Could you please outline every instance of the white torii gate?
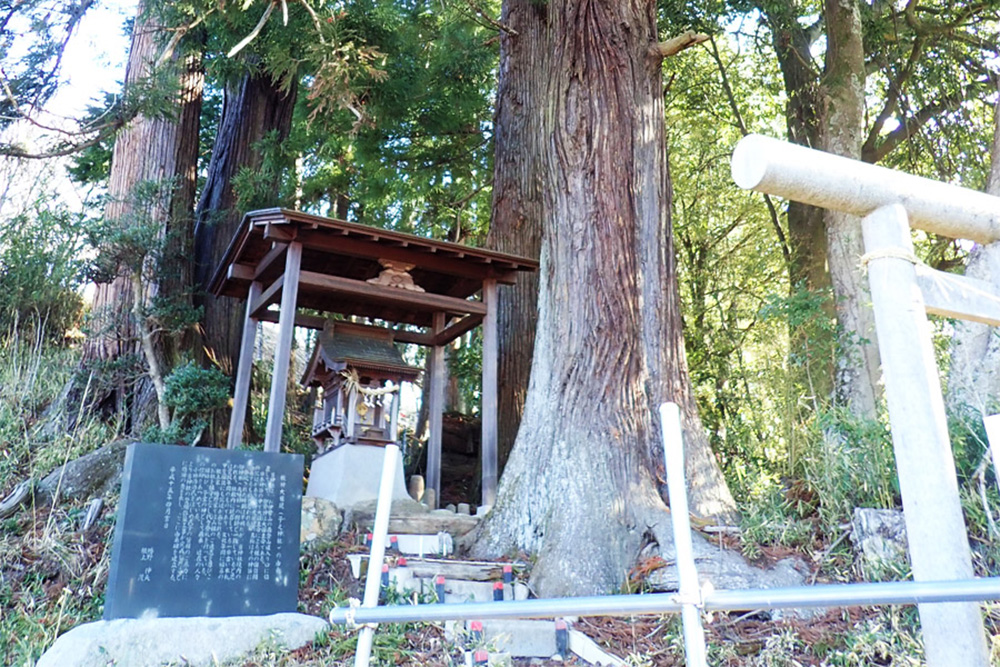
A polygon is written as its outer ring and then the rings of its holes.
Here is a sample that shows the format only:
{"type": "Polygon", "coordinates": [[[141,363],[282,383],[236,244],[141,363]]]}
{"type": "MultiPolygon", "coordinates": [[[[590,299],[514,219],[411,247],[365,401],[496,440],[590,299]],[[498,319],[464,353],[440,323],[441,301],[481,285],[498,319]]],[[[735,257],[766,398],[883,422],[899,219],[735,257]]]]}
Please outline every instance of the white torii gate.
{"type": "MultiPolygon", "coordinates": [[[[1000,295],[986,282],[929,269],[914,257],[910,227],[950,237],[988,243],[1000,240],[1000,198],[760,136],[751,134],[739,142],[732,156],[732,177],[739,187],[861,216],[867,267],[914,578],[917,582],[973,579],[970,549],[960,501],[939,378],[926,313],[970,320],[1000,326],[1000,295]]],[[[989,657],[979,605],[970,601],[918,605],[929,666],[988,667],[989,657]]]]}

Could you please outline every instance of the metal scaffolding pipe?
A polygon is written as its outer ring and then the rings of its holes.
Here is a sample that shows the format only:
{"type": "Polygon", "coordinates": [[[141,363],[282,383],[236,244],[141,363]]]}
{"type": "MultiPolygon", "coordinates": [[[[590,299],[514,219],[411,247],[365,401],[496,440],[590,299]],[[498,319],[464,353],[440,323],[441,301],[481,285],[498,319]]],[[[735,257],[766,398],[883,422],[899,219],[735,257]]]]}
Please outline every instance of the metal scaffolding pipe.
{"type": "Polygon", "coordinates": [[[659,406],[665,465],[668,479],[668,489],[680,592],[679,597],[683,600],[682,619],[685,649],[685,662],[690,667],[707,667],[707,650],[701,617],[698,576],[693,551],[684,466],[683,434],[679,407],[676,403],[668,402],[659,406]]]}
{"type": "MultiPolygon", "coordinates": [[[[746,611],[789,608],[864,606],[888,604],[910,604],[943,602],[1000,600],[1000,577],[967,580],[923,582],[898,582],[822,585],[752,590],[724,590],[706,591],[703,596],[705,611],[746,611]]],[[[418,622],[475,619],[483,620],[511,618],[552,618],[564,616],[622,616],[679,613],[682,607],[675,593],[655,593],[642,595],[618,595],[524,600],[516,601],[387,606],[371,608],[340,608],[332,610],[328,619],[334,624],[346,624],[349,618],[355,624],[418,622]]]]}
{"type": "Polygon", "coordinates": [[[912,227],[954,238],[969,239],[983,244],[1000,240],[1000,198],[977,191],[896,171],[759,135],[748,135],[738,143],[732,155],[731,172],[734,180],[741,188],[750,189],[819,207],[846,212],[862,217],[886,205],[900,203],[905,207],[912,227]]]}

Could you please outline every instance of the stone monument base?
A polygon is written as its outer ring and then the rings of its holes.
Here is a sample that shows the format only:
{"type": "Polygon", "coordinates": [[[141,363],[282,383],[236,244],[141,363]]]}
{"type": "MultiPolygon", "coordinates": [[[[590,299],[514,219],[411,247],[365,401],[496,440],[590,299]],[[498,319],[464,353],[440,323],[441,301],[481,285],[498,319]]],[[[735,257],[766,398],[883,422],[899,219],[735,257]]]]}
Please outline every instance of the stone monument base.
{"type": "MultiPolygon", "coordinates": [[[[306,495],[327,499],[343,509],[357,504],[377,500],[385,449],[381,447],[365,445],[345,444],[315,458],[312,463],[306,495]]],[[[392,495],[393,499],[410,499],[405,486],[401,458],[397,465],[392,495]]]]}
{"type": "Polygon", "coordinates": [[[154,667],[165,664],[181,664],[202,667],[225,664],[251,654],[259,647],[272,645],[289,651],[308,644],[320,633],[326,632],[329,627],[324,619],[296,613],[283,613],[267,616],[163,618],[153,619],[122,619],[89,623],[77,626],[58,638],[55,643],[39,660],[38,667],[103,667],[112,664],[122,667],[154,667]]]}

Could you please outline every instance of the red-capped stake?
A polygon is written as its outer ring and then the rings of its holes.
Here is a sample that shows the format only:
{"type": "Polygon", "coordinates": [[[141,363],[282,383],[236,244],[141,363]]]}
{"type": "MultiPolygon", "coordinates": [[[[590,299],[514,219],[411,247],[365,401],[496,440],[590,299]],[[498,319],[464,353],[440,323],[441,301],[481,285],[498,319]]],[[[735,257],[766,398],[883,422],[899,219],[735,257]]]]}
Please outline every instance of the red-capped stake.
{"type": "Polygon", "coordinates": [[[397,536],[394,535],[390,537],[390,541],[389,545],[390,551],[399,552],[398,540],[397,536]]]}
{"type": "Polygon", "coordinates": [[[567,622],[563,619],[556,619],[555,623],[557,654],[563,657],[567,656],[568,652],[568,627],[567,622]]]}
{"type": "Polygon", "coordinates": [[[483,641],[483,626],[482,621],[474,620],[470,622],[470,638],[474,645],[483,641]]]}
{"type": "Polygon", "coordinates": [[[489,655],[487,651],[481,649],[474,652],[474,658],[473,662],[475,666],[484,665],[488,665],[489,659],[489,655]]]}
{"type": "Polygon", "coordinates": [[[435,582],[435,586],[437,597],[438,603],[445,603],[445,579],[444,575],[437,575],[435,582]]]}
{"type": "Polygon", "coordinates": [[[407,567],[408,563],[406,558],[402,556],[397,559],[397,567],[407,567]]]}
{"type": "Polygon", "coordinates": [[[373,539],[373,535],[371,532],[367,533],[365,537],[364,546],[368,547],[371,546],[373,539]]]}
{"type": "Polygon", "coordinates": [[[503,601],[504,597],[504,584],[499,581],[493,583],[493,597],[494,601],[503,601]]]}
{"type": "Polygon", "coordinates": [[[513,569],[511,564],[504,564],[502,568],[503,578],[503,582],[507,584],[512,583],[513,579],[513,569]]]}
{"type": "Polygon", "coordinates": [[[388,564],[383,564],[381,571],[381,582],[383,588],[388,588],[389,584],[389,571],[390,569],[388,564]]]}

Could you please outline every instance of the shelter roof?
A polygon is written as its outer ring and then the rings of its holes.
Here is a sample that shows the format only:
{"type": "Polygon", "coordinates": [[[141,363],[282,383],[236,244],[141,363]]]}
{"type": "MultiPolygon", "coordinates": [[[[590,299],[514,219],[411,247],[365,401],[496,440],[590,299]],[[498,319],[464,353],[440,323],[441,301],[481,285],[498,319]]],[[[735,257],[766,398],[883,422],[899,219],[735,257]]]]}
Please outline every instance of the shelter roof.
{"type": "Polygon", "coordinates": [[[303,248],[298,306],[322,311],[377,318],[382,320],[428,326],[434,311],[460,315],[484,312],[479,302],[470,301],[468,306],[454,300],[465,300],[479,292],[485,279],[493,279],[502,284],[513,284],[518,272],[538,270],[536,260],[284,209],[275,208],[250,212],[245,215],[209,285],[213,294],[246,298],[252,281],[258,281],[267,286],[280,277],[284,270],[283,251],[292,240],[301,243],[303,248]],[[423,292],[370,288],[364,283],[379,276],[383,269],[380,259],[412,265],[409,274],[423,292]]]}

